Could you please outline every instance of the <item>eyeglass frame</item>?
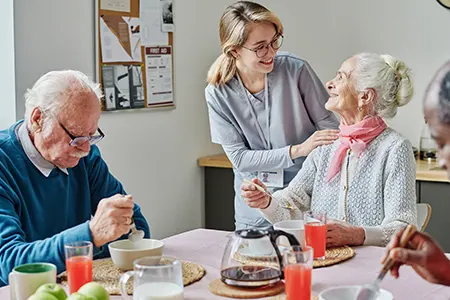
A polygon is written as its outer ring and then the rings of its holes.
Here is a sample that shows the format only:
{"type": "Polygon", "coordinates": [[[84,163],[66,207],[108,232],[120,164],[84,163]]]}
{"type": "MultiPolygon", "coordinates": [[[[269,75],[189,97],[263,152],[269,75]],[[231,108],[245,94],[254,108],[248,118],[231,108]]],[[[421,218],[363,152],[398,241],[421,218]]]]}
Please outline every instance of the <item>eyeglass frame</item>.
{"type": "Polygon", "coordinates": [[[284,37],[282,34],[277,34],[273,40],[271,42],[264,45],[265,44],[262,44],[256,48],[251,49],[244,46],[240,46],[243,48],[250,51],[254,52],[257,57],[260,58],[265,57],[263,56],[267,55],[269,49],[269,45],[275,51],[276,51],[280,49],[283,43],[284,37]],[[274,47],[273,44],[276,41],[280,38],[281,36],[281,43],[279,47],[277,48],[274,47]],[[257,51],[264,49],[267,51],[264,55],[261,56],[258,56],[257,51]],[[263,46],[263,48],[257,49],[261,46],[263,46]]]}
{"type": "Polygon", "coordinates": [[[68,144],[73,147],[79,146],[85,143],[85,142],[89,142],[90,145],[94,145],[101,141],[105,136],[105,135],[100,128],[101,127],[97,127],[97,130],[100,135],[86,136],[75,136],[72,134],[70,132],[53,114],[47,111],[41,110],[43,113],[49,115],[57,121],[60,126],[72,140],[68,144]],[[82,142],[77,143],[75,142],[80,141],[82,142]]]}

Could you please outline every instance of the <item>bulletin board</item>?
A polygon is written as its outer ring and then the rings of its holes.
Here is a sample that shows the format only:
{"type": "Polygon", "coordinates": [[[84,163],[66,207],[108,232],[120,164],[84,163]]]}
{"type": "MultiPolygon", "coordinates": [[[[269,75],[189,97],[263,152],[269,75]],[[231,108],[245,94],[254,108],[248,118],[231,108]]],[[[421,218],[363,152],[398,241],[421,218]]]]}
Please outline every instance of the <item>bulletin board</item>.
{"type": "Polygon", "coordinates": [[[96,0],[96,70],[97,80],[101,85],[104,96],[101,102],[102,111],[114,111],[165,108],[175,108],[174,95],[173,38],[174,26],[172,8],[172,0],[96,0]]]}

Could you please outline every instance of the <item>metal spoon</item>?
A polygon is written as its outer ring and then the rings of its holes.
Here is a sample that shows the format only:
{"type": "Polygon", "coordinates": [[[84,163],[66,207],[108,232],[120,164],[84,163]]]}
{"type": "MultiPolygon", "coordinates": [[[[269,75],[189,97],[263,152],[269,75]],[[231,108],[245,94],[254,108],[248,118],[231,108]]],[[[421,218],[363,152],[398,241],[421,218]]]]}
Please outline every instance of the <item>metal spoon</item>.
{"type": "MultiPolygon", "coordinates": [[[[356,300],[376,300],[379,295],[380,284],[383,279],[389,270],[393,267],[394,263],[392,259],[388,257],[388,258],[383,265],[382,269],[379,274],[374,283],[362,286],[357,296],[356,300]]],[[[417,230],[414,225],[409,224],[403,233],[400,239],[399,247],[405,248],[407,244],[412,236],[414,235],[417,230]]]]}
{"type": "MultiPolygon", "coordinates": [[[[251,181],[247,179],[244,179],[243,181],[244,183],[253,185],[260,191],[264,193],[272,199],[273,199],[272,193],[268,190],[267,190],[251,181]]],[[[290,210],[293,210],[294,208],[290,203],[282,199],[281,198],[281,202],[279,205],[283,208],[290,210]]]]}
{"type": "Polygon", "coordinates": [[[128,239],[132,242],[137,242],[141,241],[144,237],[145,234],[144,231],[140,230],[137,229],[134,222],[134,218],[132,216],[131,221],[131,226],[130,224],[131,229],[131,233],[128,235],[128,239]]]}

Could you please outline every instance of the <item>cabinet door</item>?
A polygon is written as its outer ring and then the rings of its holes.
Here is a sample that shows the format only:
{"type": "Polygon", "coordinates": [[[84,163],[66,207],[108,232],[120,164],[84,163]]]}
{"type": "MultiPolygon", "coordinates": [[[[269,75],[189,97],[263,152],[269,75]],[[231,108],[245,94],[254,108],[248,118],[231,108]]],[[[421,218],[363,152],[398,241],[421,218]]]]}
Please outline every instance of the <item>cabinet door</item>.
{"type": "Polygon", "coordinates": [[[205,167],[205,227],[208,229],[234,231],[235,227],[234,218],[234,198],[235,194],[234,189],[234,174],[232,170],[233,169],[205,167]]]}
{"type": "Polygon", "coordinates": [[[431,218],[425,231],[432,235],[438,242],[444,250],[446,252],[450,252],[450,230],[449,232],[450,224],[450,183],[430,182],[421,181],[420,184],[420,202],[430,204],[432,208],[431,218]]]}

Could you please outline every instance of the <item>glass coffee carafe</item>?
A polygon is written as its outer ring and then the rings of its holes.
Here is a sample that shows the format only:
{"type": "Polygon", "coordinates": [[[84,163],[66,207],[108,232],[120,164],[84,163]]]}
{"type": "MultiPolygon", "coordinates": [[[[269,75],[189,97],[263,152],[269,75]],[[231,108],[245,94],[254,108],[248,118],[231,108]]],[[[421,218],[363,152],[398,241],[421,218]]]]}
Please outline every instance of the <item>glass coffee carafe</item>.
{"type": "Polygon", "coordinates": [[[221,269],[221,278],[223,282],[229,285],[247,287],[257,287],[275,283],[284,278],[283,267],[283,260],[279,249],[276,243],[278,236],[285,236],[291,245],[300,245],[294,235],[282,231],[270,229],[271,230],[246,229],[244,230],[239,230],[231,234],[222,258],[221,269]]]}
{"type": "Polygon", "coordinates": [[[437,147],[436,143],[433,138],[432,138],[427,124],[426,123],[423,127],[420,138],[420,159],[423,160],[433,161],[436,160],[436,152],[437,147]]]}

